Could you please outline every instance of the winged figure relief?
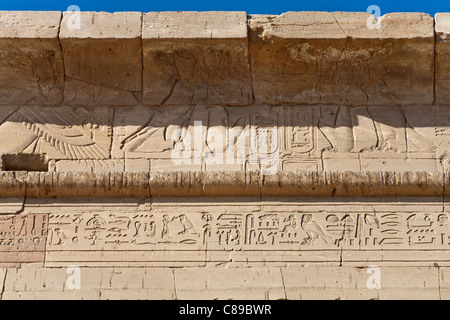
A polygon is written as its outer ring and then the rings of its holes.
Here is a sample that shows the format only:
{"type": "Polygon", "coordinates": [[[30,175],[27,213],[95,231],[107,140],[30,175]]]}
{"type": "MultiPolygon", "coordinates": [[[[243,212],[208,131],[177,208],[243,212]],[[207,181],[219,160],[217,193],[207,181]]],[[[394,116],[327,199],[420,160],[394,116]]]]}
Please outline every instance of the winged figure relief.
{"type": "Polygon", "coordinates": [[[112,112],[106,108],[95,110],[89,110],[82,108],[63,107],[59,108],[22,107],[8,118],[0,127],[0,153],[49,153],[56,157],[75,160],[101,159],[108,159],[110,154],[112,112]]]}

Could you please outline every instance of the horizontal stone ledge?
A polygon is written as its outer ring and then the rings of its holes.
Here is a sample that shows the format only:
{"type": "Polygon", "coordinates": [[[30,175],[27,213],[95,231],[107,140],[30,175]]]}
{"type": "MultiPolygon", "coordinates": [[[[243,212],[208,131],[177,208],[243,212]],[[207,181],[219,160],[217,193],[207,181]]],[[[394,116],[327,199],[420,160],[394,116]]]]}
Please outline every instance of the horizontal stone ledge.
{"type": "MultiPolygon", "coordinates": [[[[448,39],[448,14],[438,14],[435,21],[432,16],[422,13],[390,13],[375,20],[373,15],[361,12],[288,12],[278,16],[268,15],[248,15],[244,12],[120,12],[116,13],[96,12],[30,12],[0,11],[0,104],[83,105],[95,106],[100,105],[121,106],[150,105],[154,106],[205,105],[249,106],[256,101],[274,105],[284,104],[395,105],[431,105],[435,101],[434,90],[435,33],[438,41],[448,39]]],[[[441,42],[436,51],[436,102],[448,101],[447,48],[441,42]]]]}
{"type": "Polygon", "coordinates": [[[321,196],[325,197],[356,196],[368,197],[379,196],[441,196],[449,194],[450,177],[440,172],[284,172],[273,175],[262,175],[257,171],[251,172],[150,172],[104,173],[69,173],[47,172],[0,172],[0,197],[7,198],[17,197],[38,198],[100,197],[239,197],[258,196],[262,197],[279,196],[321,196]]]}

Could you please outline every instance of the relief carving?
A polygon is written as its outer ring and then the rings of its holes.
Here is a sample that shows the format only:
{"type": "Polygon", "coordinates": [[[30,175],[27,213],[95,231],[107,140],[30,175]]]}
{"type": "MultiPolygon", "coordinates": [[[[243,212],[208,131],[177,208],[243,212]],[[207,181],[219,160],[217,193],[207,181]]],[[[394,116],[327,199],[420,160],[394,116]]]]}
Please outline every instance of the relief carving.
{"type": "MultiPolygon", "coordinates": [[[[44,214],[28,214],[24,215],[0,215],[0,251],[43,251],[45,247],[48,225],[48,215],[44,214]]],[[[2,260],[0,255],[0,261],[2,260]]]]}
{"type": "Polygon", "coordinates": [[[49,161],[49,169],[56,171],[124,171],[129,159],[149,160],[133,166],[142,170],[164,168],[172,170],[184,168],[195,171],[260,170],[272,175],[280,170],[291,171],[350,171],[354,170],[385,171],[389,169],[404,171],[438,171],[440,166],[445,166],[449,157],[448,150],[450,142],[447,138],[450,111],[448,107],[436,106],[383,107],[363,106],[292,106],[274,107],[263,105],[257,105],[252,107],[198,106],[182,106],[163,109],[143,107],[103,108],[62,107],[56,108],[28,107],[6,108],[0,115],[0,154],[33,154],[46,156],[49,161]]]}
{"type": "Polygon", "coordinates": [[[110,158],[110,148],[112,136],[112,124],[113,110],[108,108],[99,108],[93,109],[62,107],[55,108],[21,107],[0,125],[0,153],[9,154],[20,153],[47,154],[49,158],[54,159],[88,160],[90,159],[101,160],[110,158]]]}
{"type": "Polygon", "coordinates": [[[243,42],[230,40],[210,45],[207,41],[195,44],[189,43],[182,44],[163,42],[156,44],[150,41],[148,45],[144,42],[144,69],[152,70],[152,72],[144,73],[144,103],[151,105],[249,105],[252,101],[252,92],[246,46],[243,42]]]}
{"type": "MultiPolygon", "coordinates": [[[[50,250],[150,250],[158,248],[165,250],[188,248],[203,250],[218,248],[254,250],[274,248],[294,251],[302,248],[314,250],[348,248],[362,249],[367,248],[377,249],[388,248],[398,249],[426,247],[431,248],[442,248],[450,246],[450,232],[448,224],[449,216],[445,213],[410,214],[390,213],[276,213],[270,212],[248,213],[168,213],[162,215],[155,213],[112,214],[104,213],[92,213],[63,215],[51,214],[49,222],[49,234],[47,243],[50,250]]],[[[23,235],[19,225],[15,236],[23,235]]]]}

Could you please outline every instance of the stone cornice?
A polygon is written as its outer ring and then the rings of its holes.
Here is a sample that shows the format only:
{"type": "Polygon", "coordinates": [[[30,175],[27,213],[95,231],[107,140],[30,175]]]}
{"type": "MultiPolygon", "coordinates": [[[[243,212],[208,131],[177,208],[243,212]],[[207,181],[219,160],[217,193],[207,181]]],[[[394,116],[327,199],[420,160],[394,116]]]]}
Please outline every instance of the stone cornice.
{"type": "Polygon", "coordinates": [[[119,13],[91,12],[2,12],[0,14],[0,40],[2,60],[0,78],[0,104],[11,104],[121,106],[144,105],[215,105],[244,106],[259,102],[275,105],[290,104],[396,105],[445,103],[448,94],[447,65],[445,55],[449,14],[436,14],[436,21],[429,15],[421,13],[390,13],[375,20],[368,13],[324,12],[288,12],[278,16],[264,15],[248,15],[244,12],[123,12],[119,13]],[[438,42],[435,56],[435,37],[438,42]],[[436,94],[433,86],[436,79],[436,94]],[[437,67],[435,80],[435,58],[437,67]]]}
{"type": "Polygon", "coordinates": [[[277,196],[294,197],[310,197],[314,196],[343,197],[357,196],[366,197],[414,196],[419,197],[437,197],[448,195],[450,176],[446,174],[434,172],[283,172],[273,175],[262,175],[258,172],[181,172],[172,172],[83,173],[63,172],[58,173],[38,172],[4,172],[0,174],[0,194],[4,197],[50,198],[117,197],[129,198],[138,197],[142,198],[153,197],[273,197],[277,196]]]}

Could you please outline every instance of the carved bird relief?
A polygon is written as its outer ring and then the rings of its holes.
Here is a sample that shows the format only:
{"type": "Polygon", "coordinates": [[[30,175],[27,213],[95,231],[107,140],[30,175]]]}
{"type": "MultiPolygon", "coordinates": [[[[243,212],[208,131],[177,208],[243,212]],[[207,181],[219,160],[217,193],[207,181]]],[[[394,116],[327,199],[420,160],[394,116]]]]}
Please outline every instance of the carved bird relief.
{"type": "Polygon", "coordinates": [[[327,234],[325,232],[321,226],[315,221],[313,219],[311,214],[304,214],[302,217],[301,226],[303,230],[307,233],[308,237],[309,238],[305,238],[302,244],[305,245],[314,245],[317,241],[320,237],[321,238],[328,244],[328,240],[333,240],[333,238],[327,234]]]}

